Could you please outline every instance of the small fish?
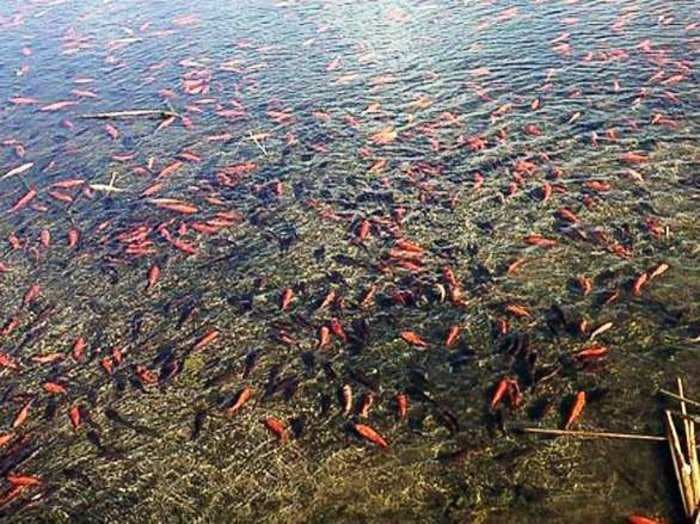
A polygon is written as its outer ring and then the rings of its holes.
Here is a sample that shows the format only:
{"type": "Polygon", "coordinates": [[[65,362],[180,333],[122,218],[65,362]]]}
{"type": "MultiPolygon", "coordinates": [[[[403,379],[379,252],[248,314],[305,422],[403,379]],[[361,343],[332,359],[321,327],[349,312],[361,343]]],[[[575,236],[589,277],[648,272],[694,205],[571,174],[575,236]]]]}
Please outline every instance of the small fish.
{"type": "Polygon", "coordinates": [[[38,110],[48,112],[58,111],[62,109],[76,105],[80,102],[77,101],[59,101],[42,107],[38,110]]]}
{"type": "Polygon", "coordinates": [[[26,163],[12,169],[2,176],[0,180],[4,180],[13,176],[22,174],[30,169],[34,166],[34,162],[29,162],[31,163],[26,163]]]}
{"type": "Polygon", "coordinates": [[[330,321],[330,329],[333,334],[344,342],[344,343],[348,343],[348,338],[346,334],[342,325],[338,319],[334,317],[330,321]]]}
{"type": "Polygon", "coordinates": [[[584,391],[579,391],[576,396],[573,404],[571,408],[564,427],[565,430],[568,430],[581,415],[584,409],[586,402],[586,395],[584,391]]]}
{"type": "Polygon", "coordinates": [[[563,221],[568,222],[574,224],[580,222],[577,216],[574,212],[567,208],[563,207],[558,210],[555,214],[556,217],[563,221]]]}
{"type": "Polygon", "coordinates": [[[68,415],[74,430],[78,430],[81,425],[81,411],[79,405],[73,405],[70,409],[68,415]]]}
{"type": "Polygon", "coordinates": [[[64,394],[67,392],[65,387],[60,384],[53,382],[45,382],[42,386],[45,391],[51,394],[64,394]]]}
{"type": "Polygon", "coordinates": [[[8,474],[5,478],[11,485],[16,486],[31,486],[40,485],[42,482],[40,478],[35,476],[28,475],[24,475],[8,474]]]}
{"type": "Polygon", "coordinates": [[[136,365],[135,372],[140,382],[144,385],[148,385],[157,383],[159,379],[157,375],[143,365],[136,365]]]}
{"type": "Polygon", "coordinates": [[[584,296],[586,296],[591,293],[593,287],[591,279],[583,275],[576,276],[576,283],[579,288],[584,296]]]}
{"type": "Polygon", "coordinates": [[[549,248],[553,247],[557,244],[556,240],[550,239],[545,238],[540,235],[535,234],[531,234],[524,237],[524,241],[526,244],[540,247],[549,248]]]}
{"type": "Polygon", "coordinates": [[[40,234],[40,243],[47,249],[50,245],[50,240],[51,238],[49,230],[45,229],[43,229],[40,234]]]}
{"type": "Polygon", "coordinates": [[[159,279],[161,271],[158,265],[154,264],[150,266],[147,275],[147,284],[145,290],[147,291],[153,288],[159,279]]]}
{"type": "Polygon", "coordinates": [[[369,236],[370,228],[370,223],[367,219],[363,219],[358,226],[356,235],[358,240],[361,242],[365,240],[369,236]]]}
{"type": "Polygon", "coordinates": [[[10,432],[8,433],[4,433],[0,434],[0,448],[4,447],[14,436],[14,433],[10,432]]]}
{"type": "Polygon", "coordinates": [[[330,329],[324,325],[319,330],[319,338],[317,344],[317,349],[322,349],[327,348],[331,341],[330,334],[330,329]]]}
{"type": "Polygon", "coordinates": [[[80,236],[80,232],[75,228],[71,228],[68,233],[68,244],[69,248],[72,248],[76,246],[79,240],[80,236]]]}
{"type": "Polygon", "coordinates": [[[246,385],[237,395],[234,404],[230,407],[225,412],[227,416],[232,416],[236,414],[243,406],[243,405],[249,401],[253,394],[253,389],[247,386],[246,385]]]}
{"type": "Polygon", "coordinates": [[[340,395],[342,414],[344,416],[348,416],[352,409],[352,402],[353,398],[351,385],[345,383],[340,390],[340,395]]]}
{"type": "Polygon", "coordinates": [[[490,404],[492,410],[496,408],[505,396],[507,392],[510,382],[510,378],[509,380],[507,377],[500,380],[495,389],[490,404]]]}
{"type": "Polygon", "coordinates": [[[627,524],[665,524],[665,521],[658,519],[635,514],[630,514],[632,515],[627,516],[627,524]]]}
{"type": "Polygon", "coordinates": [[[285,288],[282,293],[280,299],[280,309],[283,311],[287,311],[289,308],[292,301],[294,297],[294,291],[290,288],[285,288]]]}
{"type": "Polygon", "coordinates": [[[30,409],[35,399],[32,399],[25,403],[25,404],[17,414],[14,419],[12,423],[12,430],[18,427],[24,423],[28,417],[30,409]]]}
{"type": "Polygon", "coordinates": [[[424,349],[428,347],[428,343],[423,340],[418,334],[412,331],[404,331],[400,333],[400,337],[406,342],[418,348],[424,349]]]}
{"type": "Polygon", "coordinates": [[[518,318],[532,318],[530,311],[524,306],[519,305],[515,304],[507,304],[504,308],[505,311],[513,315],[518,318]]]}
{"type": "Polygon", "coordinates": [[[596,360],[606,356],[609,351],[607,347],[599,345],[595,345],[584,349],[574,354],[573,357],[578,360],[596,360]]]}
{"type": "Polygon", "coordinates": [[[216,340],[220,334],[220,332],[216,330],[210,330],[197,340],[193,347],[193,351],[197,352],[204,348],[207,345],[216,340]]]}
{"type": "Polygon", "coordinates": [[[614,326],[613,322],[607,322],[594,329],[592,332],[589,338],[592,342],[595,338],[595,337],[607,331],[613,327],[614,326]]]}
{"type": "Polygon", "coordinates": [[[647,272],[648,274],[648,281],[651,282],[655,278],[665,273],[670,267],[668,264],[662,262],[662,263],[658,264],[655,268],[651,269],[647,272]]]}
{"type": "Polygon", "coordinates": [[[159,208],[168,210],[183,214],[194,214],[200,211],[198,207],[190,203],[168,198],[161,198],[159,199],[150,199],[149,202],[159,208]]]}
{"type": "Polygon", "coordinates": [[[635,296],[641,296],[641,288],[646,284],[648,280],[648,276],[646,272],[639,274],[635,279],[632,284],[632,291],[635,296]]]}
{"type": "Polygon", "coordinates": [[[449,349],[455,345],[459,339],[461,332],[461,327],[456,325],[450,328],[447,335],[445,342],[445,347],[449,349]]]}
{"type": "Polygon", "coordinates": [[[22,209],[28,205],[38,194],[36,188],[31,188],[28,192],[17,201],[10,210],[10,212],[16,212],[22,209]]]}
{"type": "Polygon", "coordinates": [[[36,283],[31,285],[25,293],[22,304],[24,307],[32,302],[38,297],[41,292],[41,287],[36,283]]]}
{"type": "Polygon", "coordinates": [[[19,366],[15,359],[9,355],[5,353],[0,352],[0,366],[6,368],[15,370],[19,369],[19,366]]]}
{"type": "Polygon", "coordinates": [[[105,131],[113,140],[117,140],[120,134],[117,128],[113,126],[110,124],[106,124],[104,127],[105,131]]]}
{"type": "Polygon", "coordinates": [[[406,394],[400,392],[396,394],[395,398],[397,409],[397,414],[400,420],[404,420],[407,416],[408,406],[408,398],[406,394]]]}
{"type": "Polygon", "coordinates": [[[360,399],[358,408],[357,412],[359,418],[369,418],[369,412],[374,403],[375,395],[371,392],[366,392],[360,399]]]}
{"type": "Polygon", "coordinates": [[[365,439],[381,448],[385,449],[389,447],[387,441],[375,430],[371,427],[367,425],[363,424],[355,423],[352,428],[361,436],[365,439]]]}
{"type": "Polygon", "coordinates": [[[72,346],[72,354],[74,359],[79,362],[83,360],[85,355],[85,350],[87,347],[87,343],[83,337],[78,337],[74,342],[72,346]]]}
{"type": "Polygon", "coordinates": [[[276,436],[281,443],[285,443],[288,439],[288,432],[283,422],[278,419],[274,417],[266,417],[262,422],[269,431],[275,436],[276,436]]]}

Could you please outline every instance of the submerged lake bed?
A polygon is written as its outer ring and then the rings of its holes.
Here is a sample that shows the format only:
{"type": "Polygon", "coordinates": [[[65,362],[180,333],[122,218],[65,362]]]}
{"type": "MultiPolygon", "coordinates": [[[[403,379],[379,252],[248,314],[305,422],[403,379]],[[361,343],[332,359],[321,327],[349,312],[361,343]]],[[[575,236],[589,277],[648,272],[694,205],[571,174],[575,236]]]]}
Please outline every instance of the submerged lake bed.
{"type": "Polygon", "coordinates": [[[700,44],[700,20],[695,2],[536,0],[513,1],[239,2],[12,0],[0,5],[0,297],[0,517],[9,521],[242,522],[624,522],[631,513],[681,523],[683,514],[666,443],[525,434],[526,428],[665,436],[664,409],[678,409],[657,392],[683,378],[689,399],[700,397],[699,95],[695,61],[700,44]]]}

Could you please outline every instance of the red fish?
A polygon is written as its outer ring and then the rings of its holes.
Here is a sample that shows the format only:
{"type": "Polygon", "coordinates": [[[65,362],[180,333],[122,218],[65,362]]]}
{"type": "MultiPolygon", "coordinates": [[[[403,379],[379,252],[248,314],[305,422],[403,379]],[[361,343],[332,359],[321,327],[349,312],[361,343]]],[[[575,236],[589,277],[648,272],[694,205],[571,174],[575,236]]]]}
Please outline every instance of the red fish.
{"type": "Polygon", "coordinates": [[[595,360],[600,359],[607,355],[608,351],[607,347],[599,345],[595,345],[584,349],[574,354],[573,357],[578,360],[595,360]]]}
{"type": "Polygon", "coordinates": [[[204,348],[207,345],[214,341],[221,334],[215,330],[210,330],[204,335],[195,343],[193,347],[193,351],[197,352],[204,348]]]}
{"type": "Polygon", "coordinates": [[[358,417],[363,418],[368,418],[369,414],[369,411],[374,403],[375,396],[372,392],[367,392],[361,397],[357,413],[358,413],[358,417]]]}
{"type": "Polygon", "coordinates": [[[32,399],[25,403],[25,404],[17,414],[14,419],[12,423],[12,430],[18,427],[24,423],[28,417],[30,409],[35,399],[32,399]]]}
{"type": "Polygon", "coordinates": [[[560,208],[555,214],[557,218],[563,221],[571,223],[578,223],[578,218],[574,212],[567,208],[560,208]]]}
{"type": "Polygon", "coordinates": [[[160,276],[160,269],[157,264],[153,264],[149,269],[147,275],[147,280],[146,291],[150,290],[157,282],[160,276]]]}
{"type": "Polygon", "coordinates": [[[153,384],[158,382],[158,376],[143,365],[137,365],[135,369],[136,374],[140,381],[145,385],[153,384]]]}
{"type": "Polygon", "coordinates": [[[69,413],[69,418],[74,429],[75,430],[79,429],[81,425],[81,411],[79,405],[75,405],[70,408],[69,413]]]}
{"type": "Polygon", "coordinates": [[[548,239],[536,234],[531,234],[524,237],[524,242],[527,244],[547,248],[551,248],[557,244],[556,240],[548,239]]]}
{"type": "Polygon", "coordinates": [[[397,408],[397,413],[400,420],[404,420],[407,416],[408,404],[408,398],[406,394],[402,393],[397,393],[395,397],[397,408]]]}
{"type": "Polygon", "coordinates": [[[565,424],[564,429],[568,430],[573,424],[581,415],[584,409],[586,402],[586,396],[584,391],[577,392],[577,394],[568,416],[565,424]]]}
{"type": "Polygon", "coordinates": [[[40,234],[40,241],[42,245],[47,249],[50,245],[50,233],[47,229],[43,229],[40,234]]]}
{"type": "Polygon", "coordinates": [[[627,524],[664,524],[666,523],[662,520],[645,516],[633,514],[627,517],[627,524]]]}
{"type": "Polygon", "coordinates": [[[267,429],[277,437],[279,441],[283,443],[288,440],[288,433],[286,428],[283,422],[278,419],[274,417],[268,417],[263,419],[263,423],[267,429]]]}
{"type": "Polygon", "coordinates": [[[101,366],[109,376],[113,375],[114,370],[113,367],[114,366],[113,359],[109,357],[105,357],[100,360],[100,364],[101,366]]]}
{"type": "Polygon", "coordinates": [[[231,416],[235,415],[243,406],[245,404],[252,398],[253,392],[252,388],[246,386],[241,390],[239,392],[233,405],[226,410],[226,415],[231,416]]]}
{"type": "Polygon", "coordinates": [[[10,210],[12,212],[16,212],[20,210],[26,206],[37,196],[37,192],[35,188],[31,188],[27,193],[18,200],[10,210]]]}
{"type": "Polygon", "coordinates": [[[185,164],[180,161],[176,161],[165,167],[159,174],[155,177],[159,179],[170,176],[179,170],[185,164]]]}
{"type": "Polygon", "coordinates": [[[633,294],[636,296],[641,296],[641,288],[646,284],[648,280],[648,276],[646,272],[645,272],[637,276],[633,282],[632,287],[633,294]]]}
{"type": "Polygon", "coordinates": [[[591,279],[583,275],[576,276],[576,283],[579,288],[584,296],[587,296],[592,291],[593,285],[591,279]]]}
{"type": "Polygon", "coordinates": [[[507,304],[504,308],[506,312],[510,313],[515,316],[519,318],[531,318],[532,316],[528,309],[523,306],[515,304],[507,304]]]}
{"type": "Polygon", "coordinates": [[[671,267],[667,264],[662,262],[647,272],[648,276],[648,281],[651,282],[655,278],[662,275],[671,267]]]}
{"type": "Polygon", "coordinates": [[[334,317],[330,321],[330,329],[333,334],[340,339],[346,344],[348,340],[347,334],[346,334],[342,325],[338,319],[334,317]]]}
{"type": "Polygon", "coordinates": [[[412,331],[404,331],[400,333],[400,337],[406,342],[418,348],[422,348],[423,349],[428,348],[428,343],[423,340],[418,334],[412,331]]]}
{"type": "Polygon", "coordinates": [[[356,423],[352,425],[356,432],[365,439],[381,448],[385,449],[389,447],[387,442],[378,432],[368,425],[356,423]]]}
{"type": "Polygon", "coordinates": [[[510,383],[510,379],[504,377],[497,385],[493,395],[490,403],[491,409],[495,409],[501,401],[505,396],[507,392],[510,383]]]}
{"type": "Polygon", "coordinates": [[[14,436],[15,435],[11,432],[7,433],[0,434],[0,448],[4,447],[14,436]]]}
{"type": "Polygon", "coordinates": [[[87,347],[87,343],[83,337],[78,337],[74,342],[72,348],[72,354],[74,359],[79,362],[83,360],[85,355],[85,350],[87,347]]]}
{"type": "Polygon", "coordinates": [[[317,349],[323,349],[327,347],[330,343],[330,329],[324,325],[319,330],[319,339],[317,343],[317,349]]]}
{"type": "Polygon", "coordinates": [[[285,288],[281,294],[280,303],[280,309],[283,311],[287,311],[289,308],[294,296],[293,290],[290,288],[285,288]]]}
{"type": "Polygon", "coordinates": [[[75,228],[71,228],[68,233],[68,245],[71,249],[72,248],[76,246],[79,240],[80,236],[80,232],[75,228]]]}
{"type": "Polygon", "coordinates": [[[25,306],[29,304],[35,300],[41,292],[41,287],[36,283],[31,285],[25,293],[22,305],[25,306]]]}
{"type": "Polygon", "coordinates": [[[11,485],[16,486],[29,486],[40,485],[42,481],[39,477],[26,475],[7,474],[6,479],[11,485]]]}
{"type": "Polygon", "coordinates": [[[45,382],[42,387],[45,391],[51,394],[66,394],[66,388],[60,384],[53,382],[45,382]]]}
{"type": "Polygon", "coordinates": [[[364,241],[369,235],[370,229],[370,223],[367,219],[363,219],[358,227],[356,234],[357,238],[360,242],[364,241]]]}
{"type": "Polygon", "coordinates": [[[193,214],[198,212],[198,207],[192,204],[174,199],[166,198],[162,198],[158,199],[151,199],[148,201],[159,208],[168,210],[183,214],[193,214]]]}
{"type": "Polygon", "coordinates": [[[456,325],[450,328],[447,335],[445,343],[445,347],[449,349],[454,346],[457,342],[460,336],[461,332],[461,327],[456,325]]]}
{"type": "Polygon", "coordinates": [[[19,366],[15,359],[5,353],[0,352],[0,366],[15,370],[19,369],[19,366]]]}
{"type": "Polygon", "coordinates": [[[107,123],[104,127],[105,131],[113,140],[117,140],[120,134],[117,128],[107,123]]]}

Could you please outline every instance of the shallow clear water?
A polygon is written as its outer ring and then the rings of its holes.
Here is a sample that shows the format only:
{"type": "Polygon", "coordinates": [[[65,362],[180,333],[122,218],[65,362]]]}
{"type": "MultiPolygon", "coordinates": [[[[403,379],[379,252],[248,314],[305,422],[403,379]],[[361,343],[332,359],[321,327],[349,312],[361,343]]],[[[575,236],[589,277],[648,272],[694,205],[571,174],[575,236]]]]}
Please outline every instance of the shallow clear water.
{"type": "Polygon", "coordinates": [[[0,6],[0,142],[0,293],[1,351],[10,361],[1,368],[4,445],[0,472],[40,476],[42,482],[2,501],[7,518],[111,520],[310,521],[612,522],[634,511],[679,520],[679,505],[665,446],[526,437],[511,430],[517,426],[562,427],[577,391],[588,393],[579,428],[662,435],[663,400],[654,393],[683,376],[692,395],[700,392],[697,135],[700,103],[695,61],[700,44],[698,9],[691,1],[351,2],[90,2],[3,2],[0,6]],[[488,408],[496,385],[505,376],[516,379],[524,395],[520,406],[488,408]],[[337,392],[350,385],[355,405],[369,392],[375,399],[367,419],[341,411],[337,392]],[[351,425],[369,423],[391,444],[386,453],[358,438],[351,425]],[[583,363],[571,356],[597,342],[610,350],[603,360],[583,363]],[[292,438],[281,446],[260,420],[278,417],[292,438]],[[96,119],[96,113],[151,109],[175,114],[96,119]],[[670,268],[634,293],[634,280],[663,262],[670,268]],[[319,344],[320,333],[335,317],[347,334],[319,344]],[[246,386],[254,397],[233,416],[225,411],[246,386]],[[454,272],[463,300],[451,300],[445,266],[454,272]],[[396,417],[395,393],[408,395],[408,417],[396,417]],[[401,339],[401,332],[415,331],[429,346],[424,350],[401,339]],[[444,341],[451,326],[460,326],[460,338],[448,349],[444,341]],[[556,242],[553,247],[533,246],[532,234],[556,242]],[[279,299],[287,287],[295,296],[284,311],[279,299]],[[590,342],[590,332],[609,321],[613,326],[590,342]],[[17,425],[17,413],[33,398],[27,418],[17,425]],[[219,335],[206,346],[197,342],[211,331],[219,335]],[[70,421],[71,407],[81,413],[77,429],[70,421]],[[46,382],[62,385],[65,392],[47,391],[46,382]],[[508,321],[508,333],[499,335],[499,321],[508,321]],[[337,298],[319,308],[331,290],[337,298]]]}

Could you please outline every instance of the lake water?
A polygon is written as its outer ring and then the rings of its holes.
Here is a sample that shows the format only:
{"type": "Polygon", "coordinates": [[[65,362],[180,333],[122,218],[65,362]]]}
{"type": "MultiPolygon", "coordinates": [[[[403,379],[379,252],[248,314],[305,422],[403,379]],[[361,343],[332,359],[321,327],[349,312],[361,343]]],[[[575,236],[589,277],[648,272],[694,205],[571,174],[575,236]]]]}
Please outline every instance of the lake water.
{"type": "Polygon", "coordinates": [[[680,521],[680,502],[664,443],[544,438],[515,431],[519,427],[563,428],[577,393],[586,392],[586,407],[570,429],[662,435],[664,401],[656,392],[683,376],[690,396],[700,397],[699,96],[695,63],[700,45],[700,19],[695,1],[511,1],[242,2],[7,0],[0,5],[0,424],[1,515],[14,521],[245,522],[622,522],[631,512],[680,521]],[[366,425],[389,444],[385,450],[360,435],[366,425]],[[493,397],[503,378],[512,380],[500,402],[493,397]],[[407,402],[405,417],[398,414],[397,397],[407,402]]]}

